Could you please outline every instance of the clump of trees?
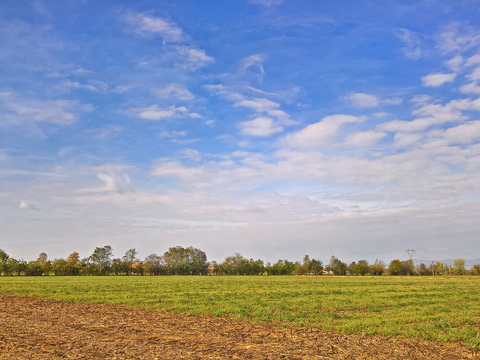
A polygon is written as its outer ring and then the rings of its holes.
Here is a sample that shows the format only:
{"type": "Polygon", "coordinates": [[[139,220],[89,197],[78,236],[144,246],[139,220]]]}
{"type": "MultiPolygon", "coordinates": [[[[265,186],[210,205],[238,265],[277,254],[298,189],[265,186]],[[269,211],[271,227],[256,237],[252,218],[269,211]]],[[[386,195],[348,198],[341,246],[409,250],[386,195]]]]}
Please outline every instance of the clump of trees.
{"type": "Polygon", "coordinates": [[[372,265],[365,260],[359,260],[348,265],[334,256],[331,257],[329,263],[325,265],[320,261],[305,255],[302,262],[293,262],[286,259],[279,260],[273,264],[267,263],[260,259],[246,258],[238,253],[227,257],[220,264],[215,261],[208,262],[205,251],[192,247],[170,247],[163,255],[151,254],[141,260],[137,257],[138,253],[134,248],[127,250],[122,258],[114,258],[112,246],[107,245],[102,247],[96,247],[90,256],[81,259],[78,252],[73,252],[65,259],[59,259],[49,260],[45,252],[40,253],[37,259],[28,262],[10,257],[5,251],[0,249],[0,275],[12,275],[38,276],[47,275],[66,276],[89,275],[237,275],[334,275],[375,276],[386,275],[401,276],[470,275],[480,275],[480,264],[467,271],[464,259],[455,259],[453,265],[448,265],[441,262],[432,263],[428,266],[423,263],[415,266],[412,260],[402,261],[398,259],[392,260],[388,266],[382,261],[377,259],[372,265]]]}

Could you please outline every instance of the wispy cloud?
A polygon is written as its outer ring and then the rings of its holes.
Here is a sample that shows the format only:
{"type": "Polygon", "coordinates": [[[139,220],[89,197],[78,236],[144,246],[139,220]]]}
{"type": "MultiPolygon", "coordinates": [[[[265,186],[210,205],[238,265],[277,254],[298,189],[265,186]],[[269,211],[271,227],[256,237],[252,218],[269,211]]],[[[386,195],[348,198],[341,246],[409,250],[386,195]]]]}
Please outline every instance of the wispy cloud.
{"type": "Polygon", "coordinates": [[[128,24],[132,27],[134,32],[138,35],[144,37],[152,37],[157,36],[162,38],[164,42],[182,42],[186,40],[186,36],[180,27],[172,21],[154,16],[148,13],[137,13],[130,11],[124,13],[124,18],[128,24]]]}
{"type": "Polygon", "coordinates": [[[161,99],[175,99],[183,101],[189,101],[194,99],[195,97],[188,89],[185,85],[177,83],[173,83],[166,86],[168,87],[153,89],[154,93],[161,99]]]}
{"type": "Polygon", "coordinates": [[[249,0],[249,3],[254,4],[260,5],[269,8],[267,7],[277,6],[283,3],[283,0],[249,0]]]}
{"type": "Polygon", "coordinates": [[[269,136],[276,133],[283,131],[283,128],[279,126],[274,123],[273,119],[266,117],[259,117],[254,120],[243,122],[239,125],[241,133],[245,135],[256,136],[269,136]]]}
{"type": "Polygon", "coordinates": [[[362,122],[366,120],[366,117],[362,116],[359,117],[350,115],[333,115],[325,117],[319,122],[309,125],[296,133],[286,136],[285,143],[291,146],[301,148],[318,148],[327,145],[334,137],[341,126],[345,124],[362,122]]]}
{"type": "Polygon", "coordinates": [[[172,106],[165,108],[161,108],[156,105],[152,105],[152,106],[144,108],[133,108],[128,110],[136,116],[143,119],[150,120],[160,120],[172,118],[182,117],[182,116],[186,117],[191,115],[186,107],[182,106],[178,107],[172,106]]]}
{"type": "Polygon", "coordinates": [[[13,93],[8,92],[0,93],[0,111],[3,115],[4,120],[3,125],[21,122],[27,122],[50,123],[58,125],[68,125],[77,121],[80,115],[85,112],[89,112],[93,110],[92,106],[88,104],[83,104],[75,100],[44,100],[25,98],[13,93]]]}
{"type": "Polygon", "coordinates": [[[422,84],[427,87],[438,87],[443,85],[446,83],[453,82],[457,74],[453,73],[448,74],[442,73],[433,73],[435,74],[430,74],[423,77],[422,78],[422,84]]]}

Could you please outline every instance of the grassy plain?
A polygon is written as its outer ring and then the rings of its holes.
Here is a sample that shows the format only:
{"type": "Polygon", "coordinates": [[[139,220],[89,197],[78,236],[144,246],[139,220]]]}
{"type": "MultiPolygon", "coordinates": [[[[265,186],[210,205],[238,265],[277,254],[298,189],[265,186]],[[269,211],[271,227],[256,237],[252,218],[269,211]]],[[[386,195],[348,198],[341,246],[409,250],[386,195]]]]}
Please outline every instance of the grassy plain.
{"type": "Polygon", "coordinates": [[[205,276],[57,277],[0,277],[0,292],[8,292],[28,296],[43,297],[74,302],[88,302],[108,304],[124,304],[130,307],[170,311],[191,315],[212,315],[281,326],[318,327],[343,333],[358,333],[418,337],[426,340],[459,341],[474,347],[479,347],[480,315],[480,277],[307,277],[205,276]]]}

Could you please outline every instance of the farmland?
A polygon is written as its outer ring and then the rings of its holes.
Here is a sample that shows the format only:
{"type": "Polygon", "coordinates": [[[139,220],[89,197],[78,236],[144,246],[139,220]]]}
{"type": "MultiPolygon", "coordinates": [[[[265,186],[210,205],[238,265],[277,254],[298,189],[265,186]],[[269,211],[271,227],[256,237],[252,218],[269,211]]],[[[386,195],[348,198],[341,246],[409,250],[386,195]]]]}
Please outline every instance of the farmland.
{"type": "Polygon", "coordinates": [[[375,335],[411,337],[442,342],[461,342],[475,349],[479,344],[478,333],[480,329],[480,279],[475,277],[285,277],[209,276],[118,277],[0,277],[0,292],[72,302],[111,304],[123,304],[130,308],[167,311],[185,315],[205,315],[273,326],[301,328],[320,328],[345,334],[360,333],[375,335]]]}

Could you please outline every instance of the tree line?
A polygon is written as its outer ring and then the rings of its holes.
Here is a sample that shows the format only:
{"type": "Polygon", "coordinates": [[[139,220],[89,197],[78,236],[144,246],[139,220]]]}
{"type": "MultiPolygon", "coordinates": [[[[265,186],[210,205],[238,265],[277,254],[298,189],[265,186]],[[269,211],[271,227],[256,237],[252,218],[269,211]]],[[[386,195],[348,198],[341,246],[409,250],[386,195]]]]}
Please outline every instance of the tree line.
{"type": "Polygon", "coordinates": [[[67,276],[90,275],[354,275],[361,276],[370,275],[374,276],[387,275],[427,276],[444,275],[480,275],[480,265],[475,265],[469,271],[465,267],[465,260],[455,258],[453,266],[438,262],[427,265],[423,264],[415,265],[412,260],[402,261],[398,259],[392,260],[388,266],[381,260],[377,260],[371,265],[365,260],[361,260],[347,264],[333,255],[327,265],[305,254],[302,262],[297,261],[279,260],[272,264],[259,259],[246,258],[238,253],[227,257],[220,263],[207,261],[206,253],[199,249],[192,247],[185,248],[180,246],[170,247],[163,255],[151,254],[141,260],[137,258],[138,252],[133,248],[126,251],[122,258],[113,258],[113,250],[111,246],[107,245],[102,247],[96,247],[90,256],[81,259],[78,252],[73,252],[65,259],[59,259],[49,260],[47,254],[42,252],[36,260],[28,261],[16,259],[8,255],[5,251],[0,249],[0,275],[14,275],[35,276],[48,275],[67,276]]]}

